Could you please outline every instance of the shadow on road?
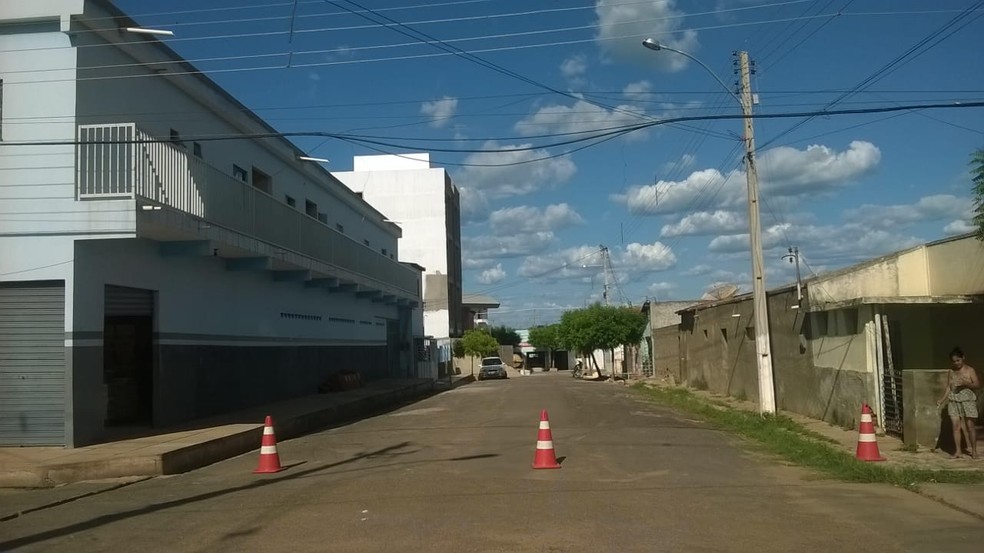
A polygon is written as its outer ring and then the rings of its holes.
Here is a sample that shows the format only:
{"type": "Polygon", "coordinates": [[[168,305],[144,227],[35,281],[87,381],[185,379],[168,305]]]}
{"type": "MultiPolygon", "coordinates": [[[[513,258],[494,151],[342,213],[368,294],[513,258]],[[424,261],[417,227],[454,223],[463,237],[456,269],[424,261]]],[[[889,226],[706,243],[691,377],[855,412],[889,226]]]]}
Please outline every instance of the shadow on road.
{"type": "MultiPolygon", "coordinates": [[[[376,450],[358,454],[344,460],[290,473],[258,480],[241,486],[209,492],[176,500],[153,504],[117,513],[103,515],[89,520],[11,540],[0,542],[0,551],[6,551],[114,523],[119,521],[154,513],[181,506],[211,499],[242,491],[261,488],[282,482],[302,478],[317,473],[365,459],[391,458],[415,453],[420,450],[403,451],[412,443],[407,441],[376,450]]],[[[439,459],[434,461],[464,461],[498,456],[496,454],[482,454],[448,459],[439,459]]]]}

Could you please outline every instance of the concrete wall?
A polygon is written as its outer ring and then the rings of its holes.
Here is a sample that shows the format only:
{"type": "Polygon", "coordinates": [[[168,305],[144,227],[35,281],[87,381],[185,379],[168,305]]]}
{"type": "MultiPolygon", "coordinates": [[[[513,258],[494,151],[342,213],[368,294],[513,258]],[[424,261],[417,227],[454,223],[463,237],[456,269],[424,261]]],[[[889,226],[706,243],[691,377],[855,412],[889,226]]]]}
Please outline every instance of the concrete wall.
{"type": "Polygon", "coordinates": [[[938,370],[912,370],[904,371],[902,380],[904,401],[903,408],[903,421],[904,425],[903,438],[906,445],[918,445],[924,447],[935,447],[935,442],[941,428],[942,417],[940,411],[937,407],[937,401],[943,396],[947,369],[938,370]]]}
{"type": "MultiPolygon", "coordinates": [[[[872,397],[873,378],[867,371],[864,333],[846,335],[848,316],[835,314],[833,331],[815,327],[807,298],[798,302],[795,289],[784,289],[768,293],[768,303],[774,380],[777,404],[780,409],[805,415],[847,427],[853,426],[859,416],[861,404],[872,397]]],[[[680,377],[687,385],[757,402],[759,398],[757,365],[755,356],[754,325],[751,297],[742,298],[697,309],[695,317],[685,315],[680,327],[680,377]]],[[[658,342],[670,347],[670,336],[661,329],[657,334],[658,342]]]]}
{"type": "MultiPolygon", "coordinates": [[[[84,31],[77,34],[79,72],[77,117],[80,124],[134,123],[153,136],[167,139],[173,130],[188,139],[183,142],[189,153],[193,151],[193,136],[270,132],[267,128],[246,115],[245,108],[207,85],[205,80],[194,76],[168,77],[168,72],[188,71],[187,67],[165,62],[174,60],[153,45],[157,42],[134,35],[122,35],[113,29],[110,33],[91,32],[83,19],[78,25],[84,31]],[[157,74],[154,69],[168,70],[157,74]]],[[[282,202],[289,196],[295,200],[297,210],[304,212],[306,199],[315,202],[318,212],[325,214],[328,226],[335,228],[340,224],[345,234],[377,251],[397,254],[399,233],[326,171],[312,163],[296,160],[296,152],[285,141],[271,140],[200,141],[204,161],[227,175],[233,175],[233,164],[250,172],[254,167],[272,178],[272,197],[282,202]]],[[[86,4],[86,16],[94,18],[106,17],[106,13],[90,2],[86,4]]],[[[94,28],[105,29],[104,19],[92,23],[94,28]]]]}
{"type": "Polygon", "coordinates": [[[932,295],[956,294],[960,295],[975,294],[984,294],[984,243],[971,237],[942,242],[928,246],[929,274],[932,295]]]}
{"type": "MultiPolygon", "coordinates": [[[[103,382],[102,341],[105,284],[156,290],[155,337],[159,353],[154,381],[155,391],[154,425],[158,426],[315,392],[319,383],[339,369],[356,369],[367,379],[410,374],[412,366],[388,367],[386,354],[386,321],[399,317],[398,308],[345,294],[332,294],[322,289],[305,287],[303,283],[274,282],[268,272],[228,271],[219,257],[160,257],[155,243],[138,240],[101,240],[76,242],[75,291],[71,355],[74,375],[76,445],[101,439],[105,417],[107,390],[103,382]]],[[[404,365],[412,361],[405,356],[400,356],[404,365]]]]}
{"type": "Polygon", "coordinates": [[[681,356],[686,358],[683,379],[689,386],[714,392],[758,401],[757,370],[755,365],[754,342],[745,330],[752,325],[752,303],[748,300],[739,300],[734,302],[698,309],[694,317],[685,316],[682,322],[681,356]]]}
{"type": "MultiPolygon", "coordinates": [[[[37,141],[74,141],[76,137],[76,51],[60,19],[81,11],[82,1],[6,2],[0,16],[0,65],[3,81],[3,107],[2,136],[4,142],[37,141]],[[8,19],[17,17],[47,18],[29,24],[8,19]]],[[[135,213],[132,202],[75,202],[75,146],[57,145],[3,146],[0,155],[0,235],[46,234],[71,233],[77,236],[132,235],[135,229],[135,213]]]]}
{"type": "Polygon", "coordinates": [[[984,244],[969,235],[931,243],[839,271],[813,280],[810,287],[810,299],[814,305],[866,297],[897,297],[963,295],[976,295],[984,293],[984,244]]]}
{"type": "Polygon", "coordinates": [[[681,337],[678,324],[655,329],[654,337],[655,349],[653,357],[653,364],[655,371],[655,376],[660,377],[668,375],[677,383],[682,382],[681,365],[681,353],[680,349],[681,337]]]}
{"type": "Polygon", "coordinates": [[[425,320],[425,334],[440,338],[460,336],[464,330],[462,321],[455,315],[461,312],[462,280],[459,194],[444,168],[431,168],[428,153],[410,154],[413,159],[406,159],[400,156],[356,156],[354,160],[355,171],[333,173],[339,180],[400,226],[404,232],[400,242],[400,261],[415,263],[425,268],[424,285],[424,310],[431,313],[425,320]]]}

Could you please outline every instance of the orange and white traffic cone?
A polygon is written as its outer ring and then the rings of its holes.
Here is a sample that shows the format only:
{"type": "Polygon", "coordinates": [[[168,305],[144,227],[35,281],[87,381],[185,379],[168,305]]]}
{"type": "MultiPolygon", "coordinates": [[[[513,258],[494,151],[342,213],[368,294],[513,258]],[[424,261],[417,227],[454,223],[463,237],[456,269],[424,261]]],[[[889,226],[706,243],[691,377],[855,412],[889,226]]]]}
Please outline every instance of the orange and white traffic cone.
{"type": "Polygon", "coordinates": [[[541,413],[535,455],[532,465],[532,469],[557,469],[562,467],[557,461],[552,440],[552,434],[550,429],[547,411],[544,409],[541,413]]]}
{"type": "Polygon", "coordinates": [[[283,470],[280,461],[276,446],[276,440],[271,416],[266,416],[261,444],[259,461],[258,466],[253,472],[256,474],[275,473],[283,470]]]}
{"type": "Polygon", "coordinates": [[[862,410],[858,442],[856,452],[856,459],[864,461],[886,461],[885,457],[881,456],[877,443],[873,421],[873,413],[868,405],[864,404],[862,410]]]}

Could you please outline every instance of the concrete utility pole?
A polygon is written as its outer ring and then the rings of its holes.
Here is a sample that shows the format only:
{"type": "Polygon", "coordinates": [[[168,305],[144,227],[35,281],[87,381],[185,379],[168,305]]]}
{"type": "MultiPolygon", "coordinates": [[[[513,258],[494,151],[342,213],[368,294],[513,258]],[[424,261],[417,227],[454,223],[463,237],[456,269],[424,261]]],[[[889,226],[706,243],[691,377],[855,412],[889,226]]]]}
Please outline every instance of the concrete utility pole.
{"type": "Polygon", "coordinates": [[[760,413],[776,413],[767,301],[764,277],[764,266],[761,237],[758,179],[755,154],[754,132],[752,114],[753,101],[750,80],[751,69],[747,51],[738,52],[739,83],[740,87],[739,97],[744,118],[744,140],[746,148],[745,164],[747,183],[750,243],[752,259],[753,298],[755,341],[759,381],[760,413]]]}
{"type": "Polygon", "coordinates": [[[603,267],[604,281],[603,294],[604,302],[606,306],[610,305],[609,292],[610,287],[609,276],[610,265],[609,256],[609,251],[607,247],[603,245],[600,246],[602,252],[603,260],[603,267]]]}

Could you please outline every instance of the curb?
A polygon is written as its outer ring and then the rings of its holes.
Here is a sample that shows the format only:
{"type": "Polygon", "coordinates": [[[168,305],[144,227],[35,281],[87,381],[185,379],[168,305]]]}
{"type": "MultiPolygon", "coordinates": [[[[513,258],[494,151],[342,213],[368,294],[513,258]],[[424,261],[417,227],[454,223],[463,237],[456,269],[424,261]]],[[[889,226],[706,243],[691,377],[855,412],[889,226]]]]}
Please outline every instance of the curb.
{"type": "MultiPolygon", "coordinates": [[[[261,423],[255,427],[223,437],[154,455],[130,457],[118,457],[57,465],[42,465],[30,470],[16,470],[0,473],[0,487],[15,488],[46,488],[81,481],[129,477],[148,477],[183,473],[259,449],[263,428],[261,423]]],[[[435,392],[434,382],[425,382],[382,391],[377,394],[356,398],[348,403],[278,420],[276,432],[279,440],[295,438],[337,424],[367,416],[384,408],[435,392]]]]}

